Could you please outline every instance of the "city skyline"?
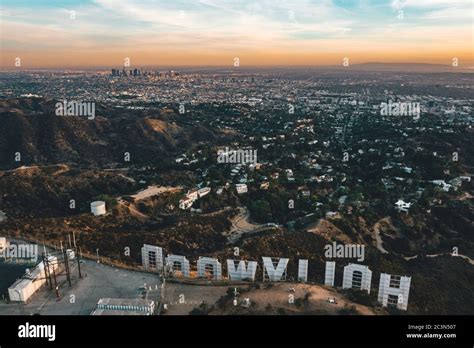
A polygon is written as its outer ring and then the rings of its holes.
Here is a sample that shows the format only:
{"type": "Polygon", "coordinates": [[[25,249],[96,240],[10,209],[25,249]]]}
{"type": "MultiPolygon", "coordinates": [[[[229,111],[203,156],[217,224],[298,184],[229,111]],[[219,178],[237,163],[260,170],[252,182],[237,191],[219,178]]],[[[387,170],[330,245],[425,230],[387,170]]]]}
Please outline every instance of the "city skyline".
{"type": "Polygon", "coordinates": [[[341,65],[346,57],[352,65],[369,62],[451,64],[456,58],[460,67],[468,68],[473,66],[472,5],[470,1],[425,0],[421,1],[306,1],[265,1],[249,2],[203,0],[195,2],[181,1],[168,4],[163,1],[130,1],[117,3],[109,0],[77,1],[4,1],[0,12],[2,39],[1,68],[15,68],[15,58],[21,58],[21,67],[29,68],[121,66],[128,57],[132,66],[233,66],[237,57],[241,66],[308,66],[341,65]]]}

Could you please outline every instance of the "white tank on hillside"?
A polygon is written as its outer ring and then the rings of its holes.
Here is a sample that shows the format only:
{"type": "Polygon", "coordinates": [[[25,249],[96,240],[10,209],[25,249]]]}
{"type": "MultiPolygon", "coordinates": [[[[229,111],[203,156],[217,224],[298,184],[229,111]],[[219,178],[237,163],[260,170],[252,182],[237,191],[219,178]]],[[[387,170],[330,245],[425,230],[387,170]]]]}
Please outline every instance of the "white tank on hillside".
{"type": "Polygon", "coordinates": [[[95,201],[91,203],[91,212],[96,216],[98,216],[106,214],[106,205],[104,201],[95,201]]]}

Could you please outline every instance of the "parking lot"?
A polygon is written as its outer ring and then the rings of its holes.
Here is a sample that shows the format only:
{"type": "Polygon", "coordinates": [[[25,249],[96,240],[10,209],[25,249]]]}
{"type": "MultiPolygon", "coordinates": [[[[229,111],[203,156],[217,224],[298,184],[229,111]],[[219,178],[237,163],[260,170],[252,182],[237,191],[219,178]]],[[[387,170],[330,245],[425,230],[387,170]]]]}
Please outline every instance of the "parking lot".
{"type": "Polygon", "coordinates": [[[155,274],[119,269],[115,267],[105,265],[89,260],[84,260],[81,264],[82,279],[78,276],[77,264],[74,264],[71,270],[71,281],[72,285],[70,288],[65,276],[58,277],[60,298],[58,299],[54,290],[50,290],[49,286],[43,286],[31,299],[27,304],[13,303],[8,304],[0,300],[0,315],[11,315],[15,314],[26,315],[38,314],[43,315],[89,315],[95,307],[98,300],[105,297],[118,298],[131,298],[146,297],[152,300],[159,300],[161,290],[159,277],[155,274]]]}

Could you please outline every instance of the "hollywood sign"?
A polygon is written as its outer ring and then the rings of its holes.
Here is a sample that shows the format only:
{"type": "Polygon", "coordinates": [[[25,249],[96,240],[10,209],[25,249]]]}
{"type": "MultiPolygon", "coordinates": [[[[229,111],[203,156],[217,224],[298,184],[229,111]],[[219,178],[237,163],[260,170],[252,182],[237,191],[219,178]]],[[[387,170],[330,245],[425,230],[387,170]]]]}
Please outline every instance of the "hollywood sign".
{"type": "MultiPolygon", "coordinates": [[[[190,263],[186,256],[169,254],[163,259],[163,251],[162,247],[144,244],[141,250],[142,258],[142,264],[145,270],[176,276],[178,274],[185,278],[190,278],[190,263]]],[[[384,307],[393,306],[403,310],[407,309],[411,277],[381,273],[378,294],[378,300],[384,307]]],[[[356,289],[370,292],[371,287],[372,271],[365,265],[350,263],[344,267],[342,289],[356,289]]],[[[250,261],[227,259],[228,279],[232,281],[254,281],[258,265],[257,261],[250,261]]],[[[262,257],[263,267],[263,281],[277,282],[286,280],[289,258],[262,257]]],[[[197,268],[198,278],[207,278],[217,281],[222,280],[222,266],[217,258],[207,257],[199,257],[197,261],[197,268]]],[[[335,261],[327,261],[325,272],[325,285],[334,287],[335,271],[336,266],[335,261]]],[[[298,259],[298,282],[308,282],[308,259],[298,259]]]]}

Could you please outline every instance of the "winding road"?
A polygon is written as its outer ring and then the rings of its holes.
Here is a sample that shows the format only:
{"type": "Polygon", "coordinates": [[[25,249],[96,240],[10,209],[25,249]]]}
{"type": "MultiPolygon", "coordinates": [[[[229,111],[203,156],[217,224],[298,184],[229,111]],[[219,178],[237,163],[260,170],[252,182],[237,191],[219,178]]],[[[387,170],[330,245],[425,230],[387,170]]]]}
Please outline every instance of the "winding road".
{"type": "MultiPolygon", "coordinates": [[[[436,254],[428,254],[424,256],[432,258],[435,257],[437,257],[445,255],[447,255],[455,257],[460,257],[466,260],[472,265],[474,266],[474,260],[469,257],[466,255],[459,254],[456,256],[455,256],[450,253],[440,253],[436,254]]],[[[404,256],[404,259],[408,261],[414,259],[415,259],[420,255],[413,255],[415,256],[407,257],[404,256]]]]}
{"type": "Polygon", "coordinates": [[[252,233],[256,233],[265,229],[268,227],[266,224],[254,224],[249,220],[250,214],[247,208],[243,207],[238,207],[239,213],[231,220],[232,226],[229,232],[226,233],[229,243],[234,243],[243,236],[241,235],[252,233]]]}

